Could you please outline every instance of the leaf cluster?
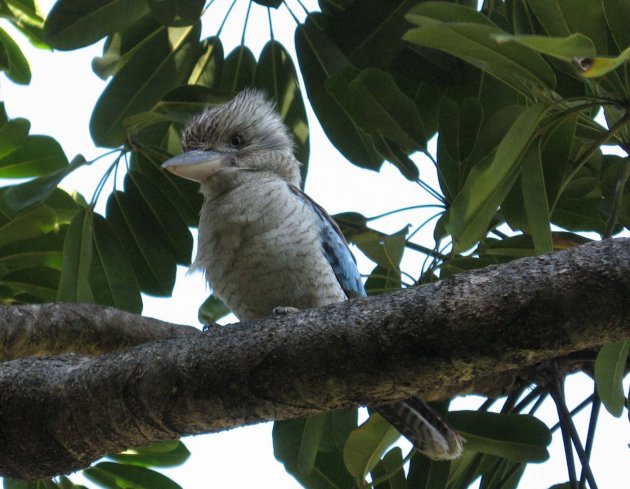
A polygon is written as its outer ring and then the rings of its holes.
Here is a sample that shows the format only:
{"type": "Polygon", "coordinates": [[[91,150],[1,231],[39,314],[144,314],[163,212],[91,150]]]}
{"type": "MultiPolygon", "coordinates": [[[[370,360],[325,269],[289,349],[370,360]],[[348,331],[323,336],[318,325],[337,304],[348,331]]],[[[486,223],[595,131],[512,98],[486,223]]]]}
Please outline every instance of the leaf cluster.
{"type": "MultiPolygon", "coordinates": [[[[630,18],[630,5],[622,0],[522,0],[486,1],[478,11],[476,1],[364,0],[325,0],[301,22],[295,25],[296,62],[272,32],[258,59],[244,43],[226,55],[219,33],[201,40],[203,16],[212,14],[212,5],[198,0],[58,0],[44,22],[33,0],[0,0],[0,15],[36,46],[70,51],[105,39],[102,56],[93,59],[92,70],[108,83],[93,110],[89,128],[95,144],[112,150],[105,156],[112,161],[90,199],[61,190],[57,185],[71,172],[89,163],[80,155],[69,161],[60,145],[50,137],[30,134],[30,122],[0,112],[0,177],[17,181],[0,189],[0,298],[4,304],[53,301],[94,302],[141,313],[141,293],[166,296],[172,293],[177,265],[190,265],[192,244],[189,228],[196,226],[201,200],[195,185],[162,172],[159,164],[180,150],[179,131],[188,117],[209,104],[223,103],[248,85],[262,88],[272,98],[295,140],[304,180],[308,173],[309,127],[296,67],[300,70],[309,102],[332,144],[354,165],[377,172],[387,160],[398,169],[402,177],[418,184],[418,198],[430,198],[436,213],[423,222],[387,235],[371,224],[379,218],[348,212],[335,216],[347,238],[375,263],[365,287],[373,295],[489,265],[578,245],[589,240],[579,233],[609,237],[630,227],[629,78],[630,37],[624,19],[630,18]],[[402,256],[410,249],[427,257],[420,270],[401,270],[402,256]],[[428,157],[438,177],[435,189],[419,171],[419,154],[428,157]],[[435,242],[427,246],[416,241],[417,230],[432,222],[435,242]],[[625,157],[602,153],[604,145],[617,146],[625,157]],[[104,216],[94,210],[100,198],[106,199],[104,216]],[[115,182],[108,196],[100,195],[107,182],[115,182]],[[437,151],[428,151],[435,136],[437,151]]],[[[516,488],[526,462],[544,459],[548,434],[533,417],[515,414],[551,395],[559,408],[564,407],[561,392],[544,386],[535,388],[535,397],[521,391],[506,399],[502,414],[476,413],[451,414],[451,421],[469,440],[467,456],[451,464],[433,463],[414,453],[405,460],[398,448],[386,451],[397,435],[375,415],[358,427],[356,411],[276,424],[274,448],[287,469],[307,487],[350,487],[370,477],[376,487],[464,487],[481,475],[483,488],[516,488]]],[[[611,412],[620,416],[627,400],[621,388],[628,352],[628,343],[606,346],[592,369],[600,398],[611,412]]],[[[29,64],[11,36],[0,28],[0,70],[15,83],[29,84],[29,64]]],[[[116,468],[108,462],[93,468],[95,482],[114,485],[116,477],[139,478],[138,468],[116,468]]],[[[215,321],[228,311],[212,295],[199,311],[205,322],[215,321]]],[[[569,444],[579,445],[566,415],[560,423],[569,444]]],[[[256,8],[267,7],[268,19],[283,2],[258,0],[256,8]]],[[[574,466],[568,482],[577,488],[574,466]]],[[[589,467],[584,446],[580,464],[589,467]]]]}

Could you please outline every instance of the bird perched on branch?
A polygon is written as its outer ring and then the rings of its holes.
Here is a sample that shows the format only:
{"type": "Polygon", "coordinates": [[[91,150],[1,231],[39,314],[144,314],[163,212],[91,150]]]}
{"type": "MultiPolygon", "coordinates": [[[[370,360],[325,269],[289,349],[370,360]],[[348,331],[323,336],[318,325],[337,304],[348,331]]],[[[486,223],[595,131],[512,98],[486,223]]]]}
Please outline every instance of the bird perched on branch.
{"type": "MultiPolygon", "coordinates": [[[[213,290],[242,321],[268,316],[280,308],[313,308],[366,295],[354,258],[336,223],[319,205],[299,189],[300,179],[299,163],[293,155],[293,140],[274,107],[261,92],[249,89],[242,92],[225,105],[208,108],[190,120],[182,135],[183,153],[165,162],[162,167],[179,176],[200,182],[204,199],[199,222],[198,252],[193,266],[204,271],[213,290]]],[[[462,438],[452,430],[419,398],[379,406],[376,410],[408,438],[419,451],[434,459],[453,459],[462,453],[462,438]]]]}

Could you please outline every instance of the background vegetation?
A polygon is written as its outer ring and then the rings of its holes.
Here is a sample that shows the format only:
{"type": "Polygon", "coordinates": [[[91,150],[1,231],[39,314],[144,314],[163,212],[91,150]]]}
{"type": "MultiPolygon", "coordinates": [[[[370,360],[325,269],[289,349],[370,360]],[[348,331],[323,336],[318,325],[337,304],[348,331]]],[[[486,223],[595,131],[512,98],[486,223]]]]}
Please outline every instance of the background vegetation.
{"type": "MultiPolygon", "coordinates": [[[[373,295],[529,255],[542,254],[613,236],[630,226],[629,102],[630,2],[623,0],[525,0],[485,1],[479,10],[476,1],[319,0],[320,12],[309,12],[304,23],[295,22],[296,61],[272,35],[257,59],[245,44],[224,54],[220,34],[201,40],[201,22],[214,11],[210,0],[59,0],[44,20],[33,0],[0,0],[0,13],[37,47],[72,50],[106,39],[102,56],[93,60],[92,69],[108,82],[93,110],[90,129],[94,143],[115,159],[102,176],[102,185],[124,171],[124,186],[105,196],[99,188],[92,197],[66,193],[57,186],[72,171],[91,163],[79,155],[70,159],[52,137],[29,134],[29,121],[0,110],[0,177],[19,182],[0,188],[0,299],[4,305],[58,301],[99,303],[141,314],[141,293],[168,297],[173,291],[176,265],[189,265],[201,198],[195,185],[160,171],[160,163],[179,150],[179,132],[185,119],[208,104],[225,102],[246,86],[260,87],[272,98],[297,141],[296,153],[308,176],[309,134],[305,105],[308,100],[332,144],[354,165],[377,172],[386,160],[436,202],[434,218],[391,235],[377,231],[358,208],[335,216],[348,239],[375,262],[365,287],[373,295]],[[440,188],[431,188],[409,155],[424,153],[434,162],[440,188]],[[418,250],[427,257],[421,269],[400,270],[404,249],[418,250]],[[433,225],[434,247],[425,247],[414,240],[418,228],[433,225]],[[603,145],[616,145],[624,156],[603,155],[603,145]],[[437,153],[429,153],[426,142],[437,134],[437,153]],[[104,216],[93,210],[100,198],[107,201],[104,216]],[[298,69],[305,85],[298,84],[298,69]]],[[[545,460],[551,432],[560,429],[565,440],[568,475],[559,476],[560,487],[597,487],[588,463],[600,402],[612,415],[621,416],[628,402],[622,388],[629,343],[622,342],[585,356],[580,367],[594,378],[594,391],[578,408],[591,408],[591,423],[581,442],[564,399],[562,374],[515,387],[507,398],[488,399],[478,411],[450,413],[448,419],[468,440],[466,455],[457,461],[436,463],[412,452],[405,459],[400,448],[389,448],[399,435],[376,414],[358,428],[356,410],[275,424],[275,455],[306,488],[344,488],[371,484],[380,488],[464,488],[481,477],[480,488],[516,488],[527,463],[545,460]],[[558,408],[559,423],[549,428],[535,417],[539,405],[550,396],[558,408]],[[501,413],[487,412],[499,404],[501,413]]],[[[102,487],[178,487],[150,467],[184,463],[188,452],[178,441],[116,456],[83,472],[102,487]]],[[[29,84],[31,68],[13,38],[0,28],[0,68],[13,83],[29,84]]],[[[204,321],[216,320],[228,312],[212,295],[199,311],[204,321]]],[[[74,487],[66,477],[34,483],[5,481],[5,487],[74,487]]],[[[301,9],[300,1],[256,0],[272,17],[278,8],[301,9]]]]}

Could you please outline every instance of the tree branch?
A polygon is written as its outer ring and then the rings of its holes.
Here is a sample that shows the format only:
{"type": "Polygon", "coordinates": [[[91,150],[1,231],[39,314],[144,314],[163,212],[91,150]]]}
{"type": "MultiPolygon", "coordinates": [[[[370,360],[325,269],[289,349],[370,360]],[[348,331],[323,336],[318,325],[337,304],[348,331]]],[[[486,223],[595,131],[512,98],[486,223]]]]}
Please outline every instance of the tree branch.
{"type": "MultiPolygon", "coordinates": [[[[190,334],[154,340],[124,350],[95,357],[67,354],[44,358],[23,358],[3,363],[0,367],[0,472],[13,478],[34,479],[82,468],[104,454],[188,434],[212,432],[261,421],[292,418],[363,404],[375,405],[419,393],[429,400],[471,388],[475,382],[630,336],[630,239],[615,239],[455,276],[443,281],[390,294],[212,330],[206,334],[190,334]]],[[[46,320],[59,325],[78,310],[100,312],[103,307],[65,304],[46,320]]],[[[134,321],[156,321],[135,317],[134,321]]],[[[120,313],[125,322],[132,318],[120,313]]]]}

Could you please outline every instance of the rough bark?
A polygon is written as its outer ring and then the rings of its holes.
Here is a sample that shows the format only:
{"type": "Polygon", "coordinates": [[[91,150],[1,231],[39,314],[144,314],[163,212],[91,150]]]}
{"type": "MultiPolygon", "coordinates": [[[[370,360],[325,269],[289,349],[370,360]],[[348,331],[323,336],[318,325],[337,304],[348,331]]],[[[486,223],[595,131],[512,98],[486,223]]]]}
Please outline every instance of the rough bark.
{"type": "MultiPolygon", "coordinates": [[[[630,337],[630,239],[616,239],[463,274],[433,284],[379,296],[212,330],[206,334],[189,334],[156,340],[95,357],[66,354],[51,357],[23,358],[2,363],[0,370],[0,473],[16,478],[38,478],[82,468],[103,454],[187,434],[212,432],[260,421],[298,417],[361,404],[375,405],[418,393],[430,400],[466,390],[492,376],[496,378],[612,341],[630,337]]],[[[78,306],[60,305],[54,322],[75,311],[78,306]]]]}

